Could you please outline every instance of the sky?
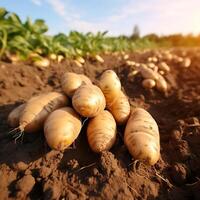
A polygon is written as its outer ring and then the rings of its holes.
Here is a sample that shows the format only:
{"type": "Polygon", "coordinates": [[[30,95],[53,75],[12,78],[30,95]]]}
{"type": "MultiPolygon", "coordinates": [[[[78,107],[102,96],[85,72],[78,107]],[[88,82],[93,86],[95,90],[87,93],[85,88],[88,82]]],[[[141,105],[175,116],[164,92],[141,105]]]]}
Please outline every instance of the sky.
{"type": "Polygon", "coordinates": [[[176,33],[189,34],[187,33],[200,34],[200,0],[13,0],[0,0],[0,7],[4,7],[9,11],[17,13],[23,21],[29,16],[34,20],[39,18],[44,19],[49,27],[48,34],[56,34],[60,32],[67,33],[71,30],[76,30],[84,33],[89,32],[105,31],[108,30],[110,35],[123,35],[121,34],[129,35],[132,33],[134,25],[139,25],[141,35],[144,35],[152,33],[163,35],[176,33]]]}

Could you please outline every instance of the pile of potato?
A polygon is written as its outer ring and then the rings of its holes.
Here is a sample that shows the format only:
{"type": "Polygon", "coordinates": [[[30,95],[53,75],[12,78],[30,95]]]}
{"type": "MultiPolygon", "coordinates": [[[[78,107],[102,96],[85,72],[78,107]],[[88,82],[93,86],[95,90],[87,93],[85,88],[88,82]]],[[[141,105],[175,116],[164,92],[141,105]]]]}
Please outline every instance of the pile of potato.
{"type": "Polygon", "coordinates": [[[146,63],[139,63],[132,61],[128,60],[127,59],[126,64],[131,67],[131,71],[129,74],[129,78],[133,78],[136,74],[140,73],[143,79],[142,83],[142,86],[146,89],[150,89],[155,88],[159,91],[163,93],[164,93],[168,92],[169,86],[166,79],[166,75],[171,72],[170,66],[166,63],[169,62],[178,64],[182,67],[187,68],[191,65],[191,59],[186,57],[184,58],[171,53],[168,51],[159,51],[161,52],[156,52],[156,56],[149,57],[147,58],[146,63]]]}
{"type": "MultiPolygon", "coordinates": [[[[103,72],[98,81],[97,85],[94,85],[89,78],[84,75],[68,72],[63,75],[61,79],[61,85],[63,93],[55,92],[51,92],[33,97],[25,103],[14,109],[8,116],[8,122],[11,127],[17,127],[21,132],[30,133],[43,129],[46,141],[51,149],[62,150],[67,148],[73,143],[80,133],[85,120],[88,119],[87,136],[89,145],[94,152],[99,153],[103,151],[108,150],[114,145],[117,135],[117,125],[126,125],[124,135],[124,142],[132,156],[136,159],[142,160],[151,165],[155,164],[158,160],[160,156],[160,145],[159,132],[157,124],[153,118],[148,112],[141,108],[131,109],[127,96],[123,92],[121,88],[121,83],[115,72],[111,70],[103,72]]],[[[144,68],[140,71],[145,74],[146,80],[153,77],[147,77],[147,72],[142,71],[150,68],[144,68]]]]}

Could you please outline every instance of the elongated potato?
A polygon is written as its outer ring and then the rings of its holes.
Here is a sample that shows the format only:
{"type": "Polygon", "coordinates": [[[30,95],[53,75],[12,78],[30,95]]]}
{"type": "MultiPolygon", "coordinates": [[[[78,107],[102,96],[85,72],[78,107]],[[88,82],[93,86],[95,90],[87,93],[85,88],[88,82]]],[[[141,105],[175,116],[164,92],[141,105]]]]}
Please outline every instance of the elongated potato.
{"type": "Polygon", "coordinates": [[[121,83],[116,73],[112,70],[106,70],[101,76],[99,81],[98,84],[102,91],[106,99],[106,105],[108,106],[112,104],[116,99],[120,93],[121,89],[121,83]]]}
{"type": "Polygon", "coordinates": [[[149,68],[144,65],[141,65],[139,68],[140,71],[143,78],[147,79],[151,79],[156,80],[158,79],[158,77],[157,73],[153,71],[153,70],[149,68]]]}
{"type": "Polygon", "coordinates": [[[158,79],[156,81],[156,89],[161,92],[165,92],[163,93],[167,92],[168,88],[167,82],[166,81],[162,75],[158,74],[158,79]]]}
{"type": "Polygon", "coordinates": [[[159,130],[156,122],[150,114],[145,110],[141,108],[136,108],[131,114],[126,126],[125,130],[124,139],[125,144],[127,147],[130,153],[134,158],[134,159],[143,160],[147,162],[148,164],[153,165],[159,160],[160,154],[160,141],[159,130]]]}
{"type": "Polygon", "coordinates": [[[127,97],[121,90],[120,93],[117,99],[116,99],[112,105],[108,106],[108,110],[111,112],[117,123],[117,124],[121,125],[125,123],[128,119],[130,114],[130,105],[127,97]]]}
{"type": "Polygon", "coordinates": [[[43,127],[43,124],[46,119],[51,112],[59,108],[69,104],[67,97],[63,94],[56,92],[50,92],[48,93],[33,97],[27,102],[25,107],[21,114],[19,121],[19,129],[20,129],[22,133],[23,131],[28,132],[35,132],[39,130],[43,127]]]}
{"type": "Polygon", "coordinates": [[[168,72],[170,71],[170,67],[164,62],[160,62],[162,63],[159,63],[158,68],[163,71],[168,72]]]}
{"type": "Polygon", "coordinates": [[[75,92],[72,98],[72,103],[75,110],[81,115],[85,117],[94,117],[106,108],[105,107],[106,103],[105,98],[101,90],[101,89],[94,85],[81,85],[75,92]]]}
{"type": "Polygon", "coordinates": [[[90,146],[93,151],[99,153],[106,150],[109,150],[113,145],[115,143],[117,130],[116,123],[112,115],[109,111],[103,110],[105,111],[100,112],[97,116],[91,119],[90,119],[87,130],[87,134],[88,142],[90,146]]]}
{"type": "Polygon", "coordinates": [[[91,80],[87,77],[85,75],[81,75],[80,73],[80,75],[72,72],[67,72],[62,76],[61,81],[61,86],[64,93],[70,97],[72,97],[75,91],[83,84],[92,84],[91,80]]]}
{"type": "Polygon", "coordinates": [[[25,104],[22,104],[20,105],[11,111],[8,116],[8,121],[7,119],[9,126],[10,126],[14,128],[19,126],[19,119],[22,112],[24,110],[25,104]]]}
{"type": "Polygon", "coordinates": [[[44,134],[48,145],[53,149],[59,150],[63,150],[70,146],[78,136],[81,130],[82,125],[80,116],[70,107],[64,107],[54,111],[49,115],[44,124],[44,134]]]}

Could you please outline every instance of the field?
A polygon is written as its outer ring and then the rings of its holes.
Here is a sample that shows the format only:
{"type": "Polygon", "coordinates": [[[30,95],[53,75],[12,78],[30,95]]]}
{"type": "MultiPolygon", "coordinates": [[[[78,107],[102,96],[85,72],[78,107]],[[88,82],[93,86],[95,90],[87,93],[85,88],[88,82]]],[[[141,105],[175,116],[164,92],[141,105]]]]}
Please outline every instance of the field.
{"type": "MultiPolygon", "coordinates": [[[[0,145],[0,199],[120,199],[169,199],[174,200],[199,199],[200,183],[200,81],[200,48],[177,48],[170,51],[174,54],[191,58],[191,64],[190,68],[184,68],[173,62],[168,61],[171,71],[166,77],[170,87],[169,93],[164,94],[155,90],[146,90],[141,85],[141,76],[137,74],[135,78],[129,77],[130,69],[122,55],[102,55],[105,63],[100,63],[93,59],[87,59],[81,67],[75,64],[73,60],[64,60],[60,63],[52,61],[50,67],[44,68],[33,66],[27,62],[23,62],[15,64],[0,61],[0,145]],[[87,75],[93,82],[106,69],[112,69],[116,71],[122,83],[123,89],[128,96],[132,108],[138,106],[147,109],[157,121],[160,130],[161,152],[161,158],[155,166],[148,166],[139,162],[134,162],[123,142],[123,135],[124,127],[119,127],[117,141],[111,151],[105,152],[100,155],[93,153],[89,148],[86,137],[86,122],[79,137],[71,147],[63,152],[52,150],[47,146],[42,131],[34,134],[24,134],[23,139],[19,138],[16,143],[8,134],[11,129],[7,124],[7,117],[10,111],[19,104],[27,100],[33,95],[52,90],[60,91],[60,77],[63,72],[70,71],[87,75]]],[[[129,60],[137,62],[146,62],[147,57],[155,55],[154,49],[147,51],[136,51],[129,54],[129,60]]]]}

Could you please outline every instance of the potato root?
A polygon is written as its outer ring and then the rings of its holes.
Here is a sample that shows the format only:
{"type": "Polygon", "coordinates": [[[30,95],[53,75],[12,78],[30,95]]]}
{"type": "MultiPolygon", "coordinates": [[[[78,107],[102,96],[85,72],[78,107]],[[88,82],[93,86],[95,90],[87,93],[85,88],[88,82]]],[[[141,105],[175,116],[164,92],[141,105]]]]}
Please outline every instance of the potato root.
{"type": "Polygon", "coordinates": [[[52,112],[47,118],[44,124],[44,134],[48,145],[53,149],[59,150],[63,150],[70,146],[78,136],[81,130],[82,125],[80,116],[70,107],[63,107],[52,112]]]}
{"type": "Polygon", "coordinates": [[[117,123],[117,124],[121,125],[125,123],[128,119],[130,114],[130,105],[127,97],[121,90],[120,93],[117,99],[116,99],[112,105],[108,106],[108,110],[111,112],[117,123]]]}
{"type": "Polygon", "coordinates": [[[115,101],[119,94],[121,90],[121,83],[116,73],[112,70],[106,70],[101,76],[99,81],[98,84],[102,91],[105,97],[106,101],[106,105],[108,106],[112,104],[115,101]]]}
{"type": "Polygon", "coordinates": [[[21,114],[19,121],[19,129],[20,129],[22,133],[23,131],[28,132],[35,132],[41,129],[45,120],[51,112],[55,110],[68,104],[69,102],[66,96],[63,94],[56,92],[50,92],[48,93],[33,97],[28,101],[27,102],[25,107],[21,114]]]}
{"type": "Polygon", "coordinates": [[[159,130],[156,122],[150,114],[145,110],[141,108],[136,108],[131,114],[126,126],[125,130],[124,139],[125,144],[127,147],[130,153],[134,158],[135,159],[142,160],[146,162],[151,165],[153,165],[159,160],[160,154],[160,141],[159,130]]]}
{"type": "Polygon", "coordinates": [[[106,103],[105,98],[101,90],[101,89],[94,85],[82,85],[76,90],[72,98],[72,103],[75,110],[81,115],[85,117],[94,117],[106,108],[105,107],[106,103]]]}
{"type": "Polygon", "coordinates": [[[91,119],[90,119],[87,130],[87,134],[88,142],[90,146],[93,151],[99,153],[103,151],[108,150],[112,147],[115,142],[116,138],[117,129],[115,120],[112,115],[109,111],[103,110],[105,111],[100,112],[97,116],[91,119]]]}
{"type": "Polygon", "coordinates": [[[19,126],[19,121],[21,114],[25,107],[25,104],[22,104],[20,105],[14,109],[9,113],[7,123],[8,121],[9,126],[13,127],[14,128],[19,126]]]}
{"type": "Polygon", "coordinates": [[[67,96],[72,97],[75,91],[83,84],[92,84],[92,83],[89,78],[84,75],[78,74],[71,72],[67,72],[62,76],[61,81],[61,86],[63,91],[67,96]]]}

